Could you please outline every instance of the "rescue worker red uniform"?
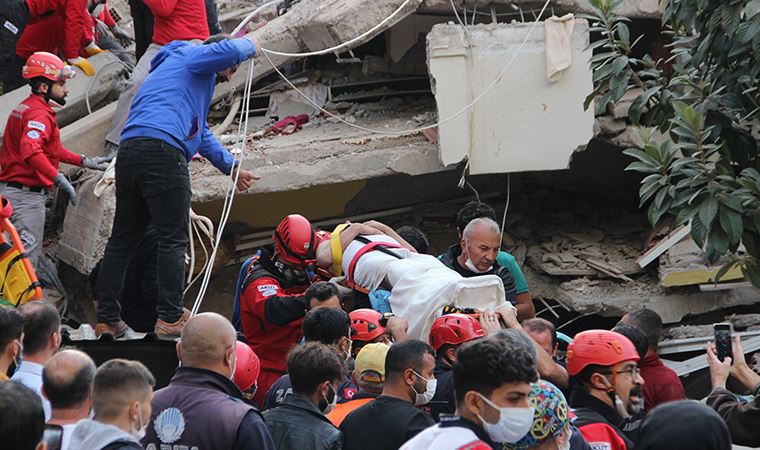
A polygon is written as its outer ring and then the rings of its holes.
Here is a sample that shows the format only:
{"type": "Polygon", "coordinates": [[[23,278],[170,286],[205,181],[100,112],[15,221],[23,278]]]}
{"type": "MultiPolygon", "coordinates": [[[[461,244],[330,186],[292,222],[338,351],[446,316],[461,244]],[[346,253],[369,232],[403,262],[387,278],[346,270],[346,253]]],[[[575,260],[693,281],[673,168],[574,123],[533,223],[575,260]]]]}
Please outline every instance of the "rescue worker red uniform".
{"type": "Polygon", "coordinates": [[[570,397],[570,403],[575,418],[573,423],[580,431],[593,450],[631,450],[636,446],[622,430],[624,420],[622,412],[627,406],[617,390],[616,377],[630,377],[631,385],[644,384],[635,365],[640,358],[633,343],[626,337],[616,332],[604,330],[589,330],[577,334],[567,349],[567,370],[572,379],[574,388],[570,397]],[[595,377],[597,385],[601,381],[597,375],[604,375],[606,387],[602,388],[593,386],[595,377]],[[620,366],[627,363],[631,367],[627,370],[621,370],[620,366]]]}
{"type": "Polygon", "coordinates": [[[49,104],[50,99],[63,106],[67,92],[64,82],[73,75],[73,71],[56,56],[45,52],[36,52],[29,57],[22,71],[23,78],[29,80],[32,90],[31,95],[13,109],[7,121],[0,152],[0,194],[9,199],[15,208],[11,220],[18,231],[32,264],[36,266],[41,255],[45,216],[45,193],[55,185],[59,186],[74,204],[76,200],[75,190],[58,168],[60,162],[102,170],[108,165],[106,158],[90,159],[67,150],[61,142],[55,112],[49,104]]]}
{"type": "MultiPolygon", "coordinates": [[[[19,78],[18,67],[15,63],[16,45],[28,24],[33,24],[55,15],[62,19],[64,26],[63,40],[60,45],[63,56],[70,64],[78,66],[88,76],[94,75],[94,69],[90,63],[79,55],[80,49],[84,44],[89,57],[103,51],[92,42],[84,43],[87,31],[91,26],[91,20],[87,10],[88,0],[11,0],[0,11],[0,23],[5,24],[0,29],[0,59],[3,83],[6,91],[18,88],[23,84],[23,79],[19,78]]],[[[45,50],[54,51],[53,47],[45,50]]]]}
{"type": "Polygon", "coordinates": [[[286,356],[292,346],[299,344],[303,337],[301,329],[302,321],[308,307],[304,294],[310,283],[306,270],[308,261],[314,259],[317,236],[310,222],[301,215],[288,215],[278,226],[274,234],[274,252],[266,248],[261,251],[258,260],[251,264],[244,282],[241,297],[241,323],[243,332],[249,345],[259,357],[261,368],[258,380],[258,386],[254,399],[258,405],[263,405],[266,394],[273,383],[287,371],[286,356]]]}

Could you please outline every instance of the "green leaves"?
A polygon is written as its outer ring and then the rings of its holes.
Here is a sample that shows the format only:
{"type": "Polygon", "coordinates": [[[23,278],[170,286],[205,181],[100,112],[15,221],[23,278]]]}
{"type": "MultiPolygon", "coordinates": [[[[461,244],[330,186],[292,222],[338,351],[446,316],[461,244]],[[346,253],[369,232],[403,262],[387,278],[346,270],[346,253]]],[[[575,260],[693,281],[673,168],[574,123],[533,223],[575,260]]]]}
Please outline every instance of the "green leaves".
{"type": "Polygon", "coordinates": [[[613,13],[622,0],[591,0],[592,12],[587,18],[601,38],[587,47],[596,52],[589,61],[593,74],[594,89],[583,104],[585,109],[595,100],[600,112],[616,102],[630,89],[637,88],[641,92],[630,105],[628,116],[630,122],[641,127],[642,147],[626,149],[624,153],[633,159],[626,169],[643,175],[639,192],[640,204],[653,226],[665,219],[679,224],[691,223],[691,235],[712,263],[728,255],[729,261],[720,271],[718,279],[733,267],[740,267],[746,278],[760,288],[760,145],[756,133],[760,112],[760,0],[690,1],[667,0],[663,17],[663,28],[670,41],[669,54],[658,60],[646,55],[639,59],[630,54],[632,35],[626,19],[613,13]],[[655,140],[648,127],[656,128],[663,136],[655,140]],[[740,247],[747,250],[742,254],[736,254],[740,247]]]}

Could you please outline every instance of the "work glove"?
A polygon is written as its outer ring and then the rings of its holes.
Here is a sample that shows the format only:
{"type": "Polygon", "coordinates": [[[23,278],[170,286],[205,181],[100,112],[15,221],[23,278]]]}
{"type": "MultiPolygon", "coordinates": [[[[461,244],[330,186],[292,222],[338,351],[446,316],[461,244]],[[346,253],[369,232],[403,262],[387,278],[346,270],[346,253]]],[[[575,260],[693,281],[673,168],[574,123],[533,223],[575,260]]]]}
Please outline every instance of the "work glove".
{"type": "Polygon", "coordinates": [[[95,73],[95,69],[87,59],[80,57],[68,59],[68,63],[78,67],[84,72],[86,76],[93,76],[95,73]]]}
{"type": "Polygon", "coordinates": [[[113,157],[103,156],[92,158],[87,157],[82,154],[80,166],[86,168],[90,169],[103,171],[107,169],[113,157]]]}
{"type": "Polygon", "coordinates": [[[135,40],[122,28],[116,23],[110,30],[113,35],[124,45],[126,43],[125,47],[135,40]]]}
{"type": "Polygon", "coordinates": [[[100,53],[102,53],[106,50],[101,49],[94,41],[91,41],[85,48],[85,50],[89,56],[93,56],[100,53]]]}
{"type": "Polygon", "coordinates": [[[75,190],[73,186],[64,175],[63,173],[59,172],[54,179],[54,183],[61,191],[65,192],[71,205],[76,205],[77,201],[77,195],[75,190]]]}

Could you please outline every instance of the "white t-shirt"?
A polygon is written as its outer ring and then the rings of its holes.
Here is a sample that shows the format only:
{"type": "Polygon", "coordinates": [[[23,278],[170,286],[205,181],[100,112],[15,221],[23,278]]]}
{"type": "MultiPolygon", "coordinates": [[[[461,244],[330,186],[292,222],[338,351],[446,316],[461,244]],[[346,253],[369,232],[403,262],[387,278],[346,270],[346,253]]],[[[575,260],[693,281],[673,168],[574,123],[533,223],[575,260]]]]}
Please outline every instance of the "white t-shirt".
{"type": "Polygon", "coordinates": [[[77,424],[77,423],[62,425],[63,430],[62,433],[62,441],[61,450],[67,450],[68,448],[72,433],[77,424]]]}
{"type": "Polygon", "coordinates": [[[441,427],[441,424],[437,424],[424,430],[401,447],[401,450],[492,450],[491,446],[482,440],[471,430],[465,427],[455,426],[441,427]]]}

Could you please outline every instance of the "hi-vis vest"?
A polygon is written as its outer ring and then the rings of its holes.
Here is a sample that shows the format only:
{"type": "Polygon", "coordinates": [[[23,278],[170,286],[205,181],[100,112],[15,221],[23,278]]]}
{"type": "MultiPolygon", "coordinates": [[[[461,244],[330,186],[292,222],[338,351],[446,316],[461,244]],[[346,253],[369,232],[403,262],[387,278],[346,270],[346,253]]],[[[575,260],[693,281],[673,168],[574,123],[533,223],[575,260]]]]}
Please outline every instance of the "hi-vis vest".
{"type": "Polygon", "coordinates": [[[26,254],[21,240],[10,220],[13,210],[9,201],[5,198],[1,198],[0,217],[0,302],[16,307],[28,301],[42,299],[42,291],[35,272],[26,254]]]}

